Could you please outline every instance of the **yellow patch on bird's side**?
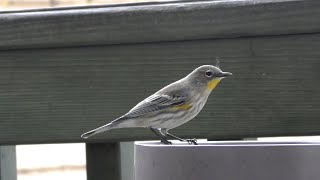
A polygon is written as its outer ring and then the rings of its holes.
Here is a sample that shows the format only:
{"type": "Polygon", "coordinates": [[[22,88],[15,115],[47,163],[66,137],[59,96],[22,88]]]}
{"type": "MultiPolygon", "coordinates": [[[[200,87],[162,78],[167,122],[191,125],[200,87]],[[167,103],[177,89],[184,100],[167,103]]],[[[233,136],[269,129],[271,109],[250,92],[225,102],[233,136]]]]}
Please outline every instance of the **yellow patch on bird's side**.
{"type": "Polygon", "coordinates": [[[171,108],[173,111],[182,110],[187,110],[191,108],[193,106],[189,103],[186,104],[178,105],[171,108]]]}
{"type": "Polygon", "coordinates": [[[217,85],[220,81],[222,79],[214,79],[210,81],[209,81],[207,85],[207,87],[209,90],[213,90],[217,85]]]}

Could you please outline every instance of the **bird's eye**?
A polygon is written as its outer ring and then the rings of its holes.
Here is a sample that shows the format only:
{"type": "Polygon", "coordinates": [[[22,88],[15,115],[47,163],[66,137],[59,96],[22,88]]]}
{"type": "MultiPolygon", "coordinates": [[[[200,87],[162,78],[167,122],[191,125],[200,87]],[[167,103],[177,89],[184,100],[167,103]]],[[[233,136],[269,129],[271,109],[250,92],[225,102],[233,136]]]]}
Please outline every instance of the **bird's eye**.
{"type": "Polygon", "coordinates": [[[213,73],[211,73],[213,72],[209,70],[205,72],[205,73],[207,77],[211,77],[213,73]]]}

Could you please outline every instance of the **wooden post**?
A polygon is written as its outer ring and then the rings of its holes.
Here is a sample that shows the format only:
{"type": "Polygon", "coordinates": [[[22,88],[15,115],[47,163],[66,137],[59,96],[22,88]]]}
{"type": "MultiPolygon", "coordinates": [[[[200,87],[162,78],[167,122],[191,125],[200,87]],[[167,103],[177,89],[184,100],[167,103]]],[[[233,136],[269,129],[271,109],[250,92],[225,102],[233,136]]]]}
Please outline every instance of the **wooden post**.
{"type": "Polygon", "coordinates": [[[17,180],[16,160],[16,148],[13,144],[13,146],[0,146],[0,180],[17,180]]]}
{"type": "Polygon", "coordinates": [[[117,141],[117,143],[87,143],[86,146],[86,151],[87,171],[87,180],[119,180],[121,179],[120,170],[120,145],[117,141]]]}

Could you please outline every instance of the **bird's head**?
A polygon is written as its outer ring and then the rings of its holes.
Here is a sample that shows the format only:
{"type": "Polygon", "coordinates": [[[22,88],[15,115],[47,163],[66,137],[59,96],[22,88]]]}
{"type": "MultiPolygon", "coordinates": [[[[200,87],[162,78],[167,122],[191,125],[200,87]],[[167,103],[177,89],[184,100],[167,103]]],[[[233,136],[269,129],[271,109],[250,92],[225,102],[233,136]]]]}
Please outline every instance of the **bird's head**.
{"type": "Polygon", "coordinates": [[[204,88],[207,90],[212,91],[220,81],[220,80],[224,78],[232,75],[232,73],[228,72],[224,72],[219,68],[215,66],[209,65],[203,65],[197,68],[186,77],[189,81],[190,82],[198,87],[204,88]]]}

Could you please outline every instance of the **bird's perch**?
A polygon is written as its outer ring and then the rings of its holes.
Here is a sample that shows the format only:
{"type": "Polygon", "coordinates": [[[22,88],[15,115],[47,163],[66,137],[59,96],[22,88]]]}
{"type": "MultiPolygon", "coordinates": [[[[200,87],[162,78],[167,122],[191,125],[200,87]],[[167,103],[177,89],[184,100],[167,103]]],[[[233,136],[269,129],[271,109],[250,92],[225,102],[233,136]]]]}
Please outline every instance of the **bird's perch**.
{"type": "Polygon", "coordinates": [[[135,147],[135,163],[136,171],[135,178],[139,180],[161,180],[165,179],[186,180],[211,180],[215,179],[220,180],[252,180],[256,179],[263,180],[277,179],[286,180],[300,180],[304,179],[313,180],[319,179],[320,175],[319,167],[320,163],[320,142],[258,142],[254,141],[242,142],[237,141],[235,142],[212,142],[200,143],[196,146],[192,146],[179,143],[170,146],[162,145],[158,143],[136,142],[135,147]]]}

